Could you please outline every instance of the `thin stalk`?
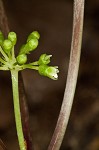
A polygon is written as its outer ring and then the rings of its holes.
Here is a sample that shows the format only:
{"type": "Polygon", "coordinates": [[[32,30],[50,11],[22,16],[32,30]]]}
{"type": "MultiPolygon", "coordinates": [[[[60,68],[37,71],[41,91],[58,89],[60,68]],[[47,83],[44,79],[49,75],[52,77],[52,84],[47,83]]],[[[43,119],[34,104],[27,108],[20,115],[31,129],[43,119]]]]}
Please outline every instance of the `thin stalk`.
{"type": "Polygon", "coordinates": [[[5,145],[1,139],[0,140],[0,150],[7,150],[6,146],[5,145]]]}
{"type": "Polygon", "coordinates": [[[2,64],[6,64],[6,62],[1,58],[0,57],[0,61],[2,64]]]}
{"type": "Polygon", "coordinates": [[[5,59],[6,60],[8,61],[10,59],[8,57],[2,49],[0,45],[0,51],[3,56],[5,59]]]}
{"type": "Polygon", "coordinates": [[[9,31],[9,27],[6,14],[5,13],[3,2],[3,0],[0,0],[0,30],[5,34],[3,35],[7,35],[7,34],[9,31]]]}
{"type": "Polygon", "coordinates": [[[23,69],[27,69],[25,68],[37,70],[40,68],[37,66],[31,66],[30,64],[26,64],[22,66],[23,69]]]}
{"type": "Polygon", "coordinates": [[[72,38],[71,49],[70,60],[68,72],[67,81],[64,96],[63,101],[60,112],[56,127],[52,138],[50,144],[48,148],[48,150],[59,150],[67,127],[69,119],[72,106],[74,96],[77,80],[78,73],[79,67],[80,57],[81,49],[82,33],[83,29],[83,25],[84,7],[84,0],[74,0],[74,11],[73,28],[72,38]]]}
{"type": "Polygon", "coordinates": [[[19,73],[19,92],[20,104],[20,108],[22,113],[21,118],[22,116],[22,123],[23,129],[24,137],[26,141],[27,146],[27,150],[33,150],[32,141],[32,139],[30,134],[29,119],[29,114],[28,109],[27,105],[28,107],[26,99],[26,95],[23,93],[25,93],[24,89],[25,90],[24,88],[22,75],[20,71],[19,73]]]}
{"type": "Polygon", "coordinates": [[[9,31],[9,27],[7,19],[4,8],[3,3],[3,2],[4,1],[0,0],[0,30],[5,34],[3,35],[7,35],[7,34],[9,31]]]}
{"type": "Polygon", "coordinates": [[[20,149],[21,150],[26,150],[27,149],[26,146],[25,139],[24,138],[22,126],[21,117],[20,109],[19,98],[18,83],[18,71],[14,70],[11,70],[12,84],[13,94],[14,108],[15,118],[17,133],[18,138],[20,149]]]}

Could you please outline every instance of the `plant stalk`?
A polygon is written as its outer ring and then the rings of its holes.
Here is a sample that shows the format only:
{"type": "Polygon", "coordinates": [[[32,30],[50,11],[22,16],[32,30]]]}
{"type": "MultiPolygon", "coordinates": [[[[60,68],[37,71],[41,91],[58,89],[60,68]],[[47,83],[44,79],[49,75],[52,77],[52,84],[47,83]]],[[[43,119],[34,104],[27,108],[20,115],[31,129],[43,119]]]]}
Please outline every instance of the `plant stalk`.
{"type": "Polygon", "coordinates": [[[26,99],[26,94],[24,94],[25,92],[23,80],[21,72],[19,72],[19,95],[20,103],[20,107],[22,114],[21,116],[22,120],[23,131],[25,140],[26,140],[27,148],[27,150],[33,150],[32,139],[30,133],[29,120],[29,116],[28,105],[26,100],[27,98],[26,99]]]}
{"type": "Polygon", "coordinates": [[[3,2],[3,0],[0,0],[0,30],[5,34],[3,35],[7,35],[7,34],[9,31],[9,27],[7,17],[5,13],[3,2]]]}
{"type": "Polygon", "coordinates": [[[11,70],[12,85],[13,93],[13,97],[14,109],[15,117],[16,127],[18,139],[20,148],[20,150],[26,150],[26,148],[27,150],[26,145],[23,133],[22,125],[21,116],[20,109],[19,98],[18,83],[18,71],[14,70],[11,70]]]}
{"type": "Polygon", "coordinates": [[[6,146],[5,145],[1,139],[0,140],[0,150],[7,150],[6,146]]]}
{"type": "Polygon", "coordinates": [[[50,144],[48,148],[48,150],[59,150],[62,143],[63,139],[68,123],[72,106],[74,96],[77,80],[78,73],[79,67],[80,58],[81,48],[82,37],[83,25],[84,7],[84,0],[74,0],[74,9],[73,28],[72,37],[71,50],[69,66],[67,78],[67,81],[64,96],[60,112],[56,127],[52,138],[50,144]]]}

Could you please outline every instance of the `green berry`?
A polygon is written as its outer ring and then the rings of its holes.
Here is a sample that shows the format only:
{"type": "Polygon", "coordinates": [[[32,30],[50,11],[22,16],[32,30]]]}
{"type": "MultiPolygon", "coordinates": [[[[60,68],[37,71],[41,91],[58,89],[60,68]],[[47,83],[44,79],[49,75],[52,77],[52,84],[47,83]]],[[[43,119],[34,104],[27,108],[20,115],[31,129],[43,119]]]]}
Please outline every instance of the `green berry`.
{"type": "Polygon", "coordinates": [[[15,32],[9,32],[8,37],[8,38],[13,44],[14,46],[16,44],[17,40],[17,36],[15,32]]]}
{"type": "Polygon", "coordinates": [[[18,64],[21,65],[25,64],[27,61],[27,55],[23,54],[19,55],[18,55],[16,59],[18,64]]]}
{"type": "Polygon", "coordinates": [[[3,41],[3,48],[6,53],[9,53],[11,50],[13,46],[12,42],[8,39],[7,39],[3,41]]]}
{"type": "Polygon", "coordinates": [[[2,46],[4,39],[3,33],[0,31],[0,46],[2,46]]]}
{"type": "Polygon", "coordinates": [[[27,42],[30,40],[35,38],[39,40],[40,36],[40,35],[37,31],[33,31],[32,34],[31,32],[27,39],[27,42]]]}

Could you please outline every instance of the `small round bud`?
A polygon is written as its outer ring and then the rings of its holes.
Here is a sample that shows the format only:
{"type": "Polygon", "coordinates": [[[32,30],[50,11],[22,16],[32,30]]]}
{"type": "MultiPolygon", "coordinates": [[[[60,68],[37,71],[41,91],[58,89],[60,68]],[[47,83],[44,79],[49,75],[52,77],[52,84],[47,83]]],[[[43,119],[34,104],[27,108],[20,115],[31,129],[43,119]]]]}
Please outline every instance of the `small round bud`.
{"type": "Polygon", "coordinates": [[[12,42],[8,39],[7,39],[3,41],[3,48],[6,53],[9,53],[11,50],[13,46],[12,42]]]}
{"type": "Polygon", "coordinates": [[[13,44],[14,46],[16,44],[17,40],[17,36],[15,32],[9,32],[8,37],[8,38],[13,44]]]}
{"type": "Polygon", "coordinates": [[[30,40],[35,38],[39,40],[40,36],[40,35],[37,31],[33,31],[32,34],[31,32],[27,39],[27,42],[30,40]]]}
{"type": "Polygon", "coordinates": [[[38,45],[38,40],[36,39],[32,39],[25,45],[27,45],[28,51],[32,51],[36,49],[38,45]]]}
{"type": "Polygon", "coordinates": [[[0,31],[0,46],[2,46],[4,39],[3,33],[0,31]]]}
{"type": "Polygon", "coordinates": [[[27,55],[23,54],[19,55],[18,55],[16,59],[18,64],[21,65],[25,64],[27,61],[27,55]]]}

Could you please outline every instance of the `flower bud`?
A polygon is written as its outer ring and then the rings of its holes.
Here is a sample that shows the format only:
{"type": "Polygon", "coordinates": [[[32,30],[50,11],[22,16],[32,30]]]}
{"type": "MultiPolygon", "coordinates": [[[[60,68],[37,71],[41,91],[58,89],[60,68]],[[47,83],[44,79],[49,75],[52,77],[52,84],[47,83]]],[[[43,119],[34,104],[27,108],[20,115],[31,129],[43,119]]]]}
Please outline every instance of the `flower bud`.
{"type": "Polygon", "coordinates": [[[58,67],[54,67],[45,65],[41,65],[41,67],[40,65],[38,70],[40,75],[46,76],[54,80],[57,80],[58,78],[58,74],[56,73],[59,73],[58,67]]]}
{"type": "Polygon", "coordinates": [[[16,59],[18,64],[21,65],[25,64],[27,61],[27,55],[23,54],[19,55],[18,55],[16,59]]]}
{"type": "Polygon", "coordinates": [[[32,39],[26,44],[27,46],[29,51],[32,51],[36,49],[38,45],[38,40],[36,39],[32,39]]]}
{"type": "Polygon", "coordinates": [[[17,36],[15,32],[9,32],[8,37],[8,38],[13,44],[14,46],[16,44],[17,40],[17,36]]]}
{"type": "Polygon", "coordinates": [[[6,53],[9,53],[11,50],[13,46],[12,42],[8,39],[7,39],[3,41],[3,48],[6,53]]]}
{"type": "Polygon", "coordinates": [[[2,46],[4,39],[3,33],[0,31],[0,46],[2,46]]]}
{"type": "Polygon", "coordinates": [[[53,55],[42,54],[39,59],[38,62],[39,65],[44,65],[42,64],[46,65],[50,63],[50,59],[52,56],[53,55]]]}
{"type": "Polygon", "coordinates": [[[39,40],[40,36],[40,35],[37,31],[33,31],[32,34],[31,32],[27,39],[27,42],[30,40],[35,38],[39,40]]]}
{"type": "Polygon", "coordinates": [[[36,39],[31,39],[28,43],[24,44],[21,48],[19,54],[29,54],[29,52],[35,50],[37,48],[38,44],[38,40],[36,39]]]}

